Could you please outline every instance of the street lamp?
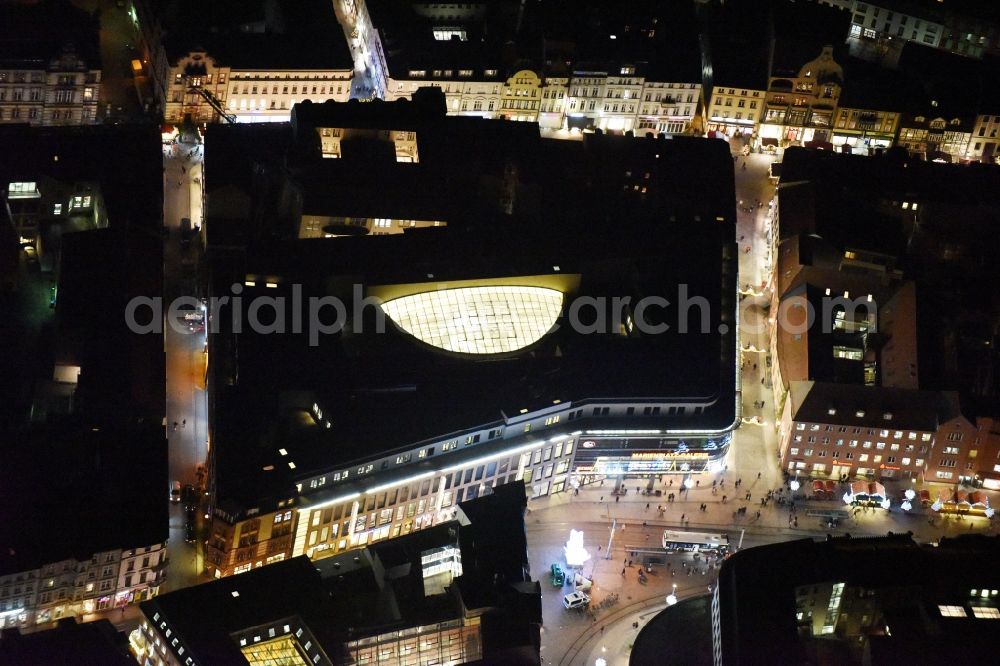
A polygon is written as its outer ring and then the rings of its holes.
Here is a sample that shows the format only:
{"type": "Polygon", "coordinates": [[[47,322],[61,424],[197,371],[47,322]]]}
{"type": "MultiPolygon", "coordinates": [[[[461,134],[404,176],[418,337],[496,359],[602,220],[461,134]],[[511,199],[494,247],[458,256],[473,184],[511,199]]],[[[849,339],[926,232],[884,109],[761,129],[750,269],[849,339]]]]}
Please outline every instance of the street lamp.
{"type": "Polygon", "coordinates": [[[672,606],[676,604],[678,600],[676,594],[677,584],[674,582],[672,592],[666,598],[666,602],[668,606],[672,606]]]}
{"type": "Polygon", "coordinates": [[[789,484],[789,486],[792,492],[795,492],[799,490],[801,484],[798,480],[797,475],[796,478],[792,480],[789,484]]]}
{"type": "Polygon", "coordinates": [[[694,487],[694,482],[690,475],[687,475],[684,480],[683,483],[684,487],[687,489],[694,487]]]}

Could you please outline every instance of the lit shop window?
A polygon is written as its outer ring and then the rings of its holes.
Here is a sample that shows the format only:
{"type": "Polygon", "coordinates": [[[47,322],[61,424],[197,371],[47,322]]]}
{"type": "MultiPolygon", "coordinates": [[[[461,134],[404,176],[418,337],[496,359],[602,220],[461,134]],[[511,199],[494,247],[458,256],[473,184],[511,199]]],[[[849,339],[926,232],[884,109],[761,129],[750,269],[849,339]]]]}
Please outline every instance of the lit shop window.
{"type": "Polygon", "coordinates": [[[964,607],[951,605],[939,605],[939,611],[943,617],[967,617],[964,607]]]}
{"type": "Polygon", "coordinates": [[[451,41],[452,39],[456,39],[460,41],[467,41],[467,30],[460,28],[450,28],[442,27],[440,28],[434,28],[433,33],[434,39],[438,41],[451,41]]]}
{"type": "Polygon", "coordinates": [[[561,311],[564,294],[553,289],[523,286],[504,286],[500,287],[471,287],[420,293],[383,302],[382,308],[393,322],[403,330],[425,343],[448,351],[472,354],[493,354],[515,351],[537,342],[552,328],[561,311]]]}

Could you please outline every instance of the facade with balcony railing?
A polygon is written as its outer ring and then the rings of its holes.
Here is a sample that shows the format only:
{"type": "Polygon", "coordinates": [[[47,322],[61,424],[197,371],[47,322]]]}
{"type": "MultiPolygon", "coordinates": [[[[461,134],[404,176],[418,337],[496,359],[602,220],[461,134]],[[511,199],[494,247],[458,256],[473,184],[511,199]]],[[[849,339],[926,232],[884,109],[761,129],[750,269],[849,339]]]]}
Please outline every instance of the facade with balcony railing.
{"type": "Polygon", "coordinates": [[[900,112],[841,107],[837,111],[833,134],[833,142],[836,147],[847,146],[854,152],[865,154],[875,148],[886,148],[893,145],[899,128],[900,112]]]}
{"type": "Polygon", "coordinates": [[[823,48],[819,57],[803,66],[796,77],[771,77],[759,129],[760,137],[778,141],[782,146],[803,144],[813,141],[827,142],[831,140],[834,117],[843,84],[843,71],[833,58],[833,48],[829,46],[823,48]]]}

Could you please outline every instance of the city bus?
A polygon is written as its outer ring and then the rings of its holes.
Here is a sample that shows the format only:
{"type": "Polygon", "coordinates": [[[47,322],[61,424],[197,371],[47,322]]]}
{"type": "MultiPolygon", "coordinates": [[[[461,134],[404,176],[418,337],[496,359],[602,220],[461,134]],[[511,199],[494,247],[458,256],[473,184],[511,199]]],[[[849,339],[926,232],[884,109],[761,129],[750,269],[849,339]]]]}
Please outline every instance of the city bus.
{"type": "Polygon", "coordinates": [[[662,547],[668,551],[714,552],[723,555],[727,554],[730,546],[728,534],[718,533],[704,533],[700,532],[667,530],[663,532],[662,547]]]}

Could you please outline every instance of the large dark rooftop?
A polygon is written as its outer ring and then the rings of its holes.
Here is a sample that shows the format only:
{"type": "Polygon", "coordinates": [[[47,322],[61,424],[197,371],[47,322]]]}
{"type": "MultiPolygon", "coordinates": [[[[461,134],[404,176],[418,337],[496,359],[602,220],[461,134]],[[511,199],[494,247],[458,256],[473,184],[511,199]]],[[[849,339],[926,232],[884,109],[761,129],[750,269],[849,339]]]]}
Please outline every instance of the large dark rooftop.
{"type": "Polygon", "coordinates": [[[183,0],[165,6],[160,14],[166,36],[163,44],[172,63],[194,50],[203,49],[221,65],[243,70],[261,69],[267,71],[287,69],[353,69],[353,62],[342,29],[336,19],[332,3],[328,0],[247,0],[205,3],[198,0],[183,0]]]}
{"type": "Polygon", "coordinates": [[[99,24],[95,17],[67,0],[43,0],[39,2],[0,2],[0,66],[16,68],[47,69],[50,60],[59,57],[66,46],[72,46],[75,52],[89,68],[100,69],[101,65],[98,44],[99,24]]]}
{"type": "MultiPolygon", "coordinates": [[[[364,332],[323,336],[312,346],[306,334],[217,336],[215,444],[222,494],[253,502],[258,496],[284,492],[298,475],[500,420],[520,412],[584,398],[717,398],[717,407],[689,418],[690,427],[726,429],[733,421],[732,338],[717,331],[726,301],[723,254],[733,241],[732,161],[723,143],[697,139],[657,140],[594,136],[584,143],[541,141],[534,125],[467,118],[411,119],[420,147],[420,164],[379,163],[379,178],[364,177],[350,159],[291,161],[289,176],[314,214],[356,216],[376,213],[398,219],[441,219],[448,225],[396,235],[297,240],[273,225],[238,258],[220,254],[215,262],[215,289],[221,294],[248,275],[281,276],[277,289],[249,288],[243,294],[290,295],[291,284],[301,284],[303,296],[350,295],[352,283],[361,285],[365,294],[433,290],[442,285],[562,282],[569,298],[661,295],[676,304],[681,285],[709,302],[709,332],[700,333],[700,308],[689,309],[690,333],[680,334],[677,309],[667,309],[671,330],[658,335],[585,334],[569,327],[565,308],[557,330],[523,351],[492,357],[472,357],[438,352],[387,324],[386,334],[364,332]],[[509,175],[512,164],[517,182],[513,216],[497,211],[491,195],[509,175]],[[314,400],[322,404],[327,428],[309,427],[308,411],[314,400]],[[293,452],[296,472],[276,457],[279,447],[293,452]],[[354,192],[373,189],[378,203],[365,202],[354,192]]],[[[360,107],[370,107],[394,128],[391,110],[404,116],[416,102],[377,103],[318,106],[296,116],[296,122],[355,128],[364,121],[360,107]]],[[[241,139],[252,140],[245,128],[214,127],[209,131],[207,172],[213,174],[213,159],[233,166],[241,139]]],[[[218,188],[244,187],[247,170],[237,166],[235,179],[226,183],[226,171],[208,181],[218,188]]],[[[300,127],[298,136],[310,141],[310,132],[300,127]]]]}
{"type": "MultiPolygon", "coordinates": [[[[796,625],[797,587],[843,583],[850,589],[844,591],[845,614],[858,595],[857,589],[868,590],[877,600],[889,632],[871,626],[873,663],[896,663],[915,660],[921,663],[975,661],[996,646],[994,621],[976,618],[967,610],[961,618],[944,617],[938,605],[965,607],[997,606],[996,596],[984,600],[970,596],[970,590],[1000,589],[1000,578],[993,563],[1000,557],[1000,538],[968,535],[940,541],[940,546],[918,545],[907,535],[866,538],[833,538],[821,543],[807,539],[746,549],[725,560],[719,573],[722,664],[816,663],[827,647],[835,645],[829,638],[805,639],[812,633],[796,625]]],[[[842,653],[834,663],[866,663],[842,653]]]]}

